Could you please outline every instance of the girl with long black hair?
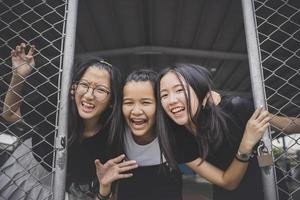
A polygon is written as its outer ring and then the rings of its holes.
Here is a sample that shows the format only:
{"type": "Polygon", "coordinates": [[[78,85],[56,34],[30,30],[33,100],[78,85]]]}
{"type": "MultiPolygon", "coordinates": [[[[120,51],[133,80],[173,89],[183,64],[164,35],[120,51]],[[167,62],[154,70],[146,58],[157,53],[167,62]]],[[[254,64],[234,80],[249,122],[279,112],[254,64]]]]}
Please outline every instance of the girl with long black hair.
{"type": "MultiPolygon", "coordinates": [[[[69,102],[68,140],[67,145],[68,149],[67,174],[67,199],[94,199],[96,193],[98,188],[96,185],[96,168],[94,162],[97,159],[104,163],[109,160],[109,154],[107,151],[107,143],[110,134],[118,131],[119,118],[120,112],[119,108],[120,102],[120,84],[121,80],[119,71],[114,67],[100,58],[94,57],[84,59],[84,60],[75,66],[75,71],[72,78],[72,84],[70,89],[69,102]]],[[[46,137],[43,133],[43,126],[41,129],[33,130],[32,133],[25,133],[31,136],[23,142],[1,168],[0,180],[1,196],[5,199],[52,199],[53,157],[53,151],[54,137],[53,133],[46,137]]],[[[34,46],[31,46],[26,53],[26,45],[23,43],[15,48],[11,53],[12,59],[12,77],[9,89],[5,97],[3,113],[3,118],[12,123],[18,124],[23,121],[21,112],[22,98],[21,94],[25,81],[35,66],[34,55],[34,46]]],[[[121,167],[134,168],[131,161],[122,162],[124,157],[120,156],[112,160],[118,165],[122,163],[121,167]]],[[[26,123],[30,124],[30,120],[26,123]]]]}
{"type": "MultiPolygon", "coordinates": [[[[172,170],[170,171],[160,150],[157,135],[155,131],[156,117],[156,100],[154,88],[157,77],[157,73],[150,70],[138,70],[129,74],[123,86],[122,108],[123,118],[123,123],[118,125],[124,130],[116,134],[112,142],[111,148],[116,155],[124,153],[127,159],[137,161],[138,168],[131,171],[133,176],[131,178],[118,181],[116,190],[117,192],[116,198],[119,200],[150,200],[154,199],[159,200],[182,200],[182,180],[181,175],[178,171],[172,170]]],[[[99,181],[107,190],[101,191],[103,195],[108,195],[111,190],[112,183],[117,180],[120,175],[116,174],[120,169],[112,163],[106,166],[97,161],[96,163],[99,181]],[[103,175],[103,171],[110,172],[103,175]]],[[[186,162],[193,160],[197,157],[197,151],[193,154],[189,154],[184,158],[186,162]]]]}
{"type": "Polygon", "coordinates": [[[299,125],[291,123],[300,119],[288,119],[274,116],[260,108],[255,110],[251,101],[242,97],[234,96],[222,96],[220,102],[216,102],[211,99],[211,94],[213,87],[209,72],[203,67],[191,64],[175,64],[174,68],[169,68],[162,71],[158,79],[156,91],[160,98],[157,111],[158,115],[157,125],[158,129],[158,135],[162,150],[170,166],[176,169],[176,160],[174,156],[174,152],[183,150],[174,141],[181,139],[177,132],[178,128],[184,128],[185,137],[192,137],[197,143],[199,158],[186,165],[203,177],[211,181],[214,185],[214,199],[227,200],[254,199],[263,199],[263,191],[260,170],[256,159],[252,159],[253,155],[253,149],[263,135],[270,122],[280,128],[289,127],[285,130],[294,132],[299,129],[299,125]],[[227,171],[223,172],[214,168],[213,165],[221,169],[227,171]],[[289,122],[292,126],[288,127],[289,122]]]}

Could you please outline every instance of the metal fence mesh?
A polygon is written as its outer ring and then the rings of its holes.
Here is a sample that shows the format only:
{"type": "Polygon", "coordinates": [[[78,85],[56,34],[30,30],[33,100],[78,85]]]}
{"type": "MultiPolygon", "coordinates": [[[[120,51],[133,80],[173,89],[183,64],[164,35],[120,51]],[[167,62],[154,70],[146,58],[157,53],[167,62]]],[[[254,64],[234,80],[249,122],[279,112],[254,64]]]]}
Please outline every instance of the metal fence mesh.
{"type": "MultiPolygon", "coordinates": [[[[272,113],[277,115],[289,117],[300,117],[300,1],[296,0],[292,1],[284,0],[255,0],[254,3],[260,52],[264,83],[268,110],[272,113]]],[[[282,129],[272,126],[272,149],[275,162],[277,183],[278,191],[280,199],[300,199],[300,134],[288,135],[287,132],[288,126],[282,129]]],[[[294,126],[296,122],[294,118],[289,118],[292,119],[289,126],[294,126]]]]}
{"type": "Polygon", "coordinates": [[[60,89],[60,82],[62,57],[66,16],[67,0],[0,0],[0,69],[0,105],[1,109],[0,124],[0,199],[53,199],[53,178],[55,171],[53,160],[55,152],[54,136],[57,130],[58,101],[60,89]],[[36,49],[34,53],[35,64],[30,74],[18,84],[23,85],[22,90],[17,90],[17,86],[11,88],[10,83],[13,74],[11,58],[11,51],[23,42],[27,45],[26,52],[30,43],[34,45],[36,49]],[[9,111],[3,111],[5,96],[9,90],[14,91],[14,94],[20,97],[21,105],[21,118],[13,122],[6,121],[2,115],[9,111]]]}

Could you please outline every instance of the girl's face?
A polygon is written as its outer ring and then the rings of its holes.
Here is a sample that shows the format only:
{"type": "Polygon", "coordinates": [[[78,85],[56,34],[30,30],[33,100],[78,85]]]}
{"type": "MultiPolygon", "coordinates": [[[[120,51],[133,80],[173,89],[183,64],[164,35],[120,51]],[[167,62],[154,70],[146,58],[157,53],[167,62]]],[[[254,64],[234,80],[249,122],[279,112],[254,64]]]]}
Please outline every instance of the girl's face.
{"type": "Polygon", "coordinates": [[[190,94],[191,115],[193,118],[197,111],[199,104],[198,99],[193,89],[188,85],[186,83],[183,78],[179,74],[180,81],[174,72],[168,72],[161,78],[160,83],[160,95],[161,103],[163,108],[167,114],[173,121],[179,125],[184,125],[189,127],[191,121],[190,116],[188,109],[186,95],[188,95],[187,91],[189,88],[190,94]]]}
{"type": "Polygon", "coordinates": [[[150,82],[151,81],[141,81],[137,82],[135,81],[131,81],[126,83],[123,92],[123,100],[122,107],[123,115],[127,123],[133,134],[134,140],[140,144],[146,144],[152,141],[153,137],[151,133],[151,129],[155,121],[156,103],[154,94],[154,90],[150,82]]]}
{"type": "Polygon", "coordinates": [[[80,117],[86,120],[95,120],[97,121],[102,113],[107,107],[109,103],[110,99],[110,74],[104,69],[99,69],[98,67],[94,67],[90,66],[85,72],[78,83],[75,86],[75,99],[78,112],[80,117]]]}

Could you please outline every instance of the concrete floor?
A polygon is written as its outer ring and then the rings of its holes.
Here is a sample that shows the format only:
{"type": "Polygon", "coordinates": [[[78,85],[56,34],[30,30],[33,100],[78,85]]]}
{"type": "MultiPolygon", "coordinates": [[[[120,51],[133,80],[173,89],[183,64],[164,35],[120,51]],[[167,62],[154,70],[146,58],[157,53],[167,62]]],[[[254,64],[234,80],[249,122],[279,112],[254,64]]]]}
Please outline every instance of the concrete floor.
{"type": "Polygon", "coordinates": [[[203,179],[194,175],[183,175],[183,200],[212,200],[212,187],[210,183],[203,179]]]}

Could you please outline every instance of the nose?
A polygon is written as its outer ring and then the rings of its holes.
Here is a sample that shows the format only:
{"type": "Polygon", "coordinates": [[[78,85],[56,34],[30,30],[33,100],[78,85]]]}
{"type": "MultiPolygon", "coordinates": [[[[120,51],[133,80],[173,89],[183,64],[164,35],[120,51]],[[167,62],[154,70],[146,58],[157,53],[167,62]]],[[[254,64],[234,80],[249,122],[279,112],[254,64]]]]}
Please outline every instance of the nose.
{"type": "Polygon", "coordinates": [[[176,94],[170,93],[169,96],[169,103],[172,104],[179,102],[178,101],[176,94]]]}
{"type": "Polygon", "coordinates": [[[132,109],[131,113],[135,115],[139,115],[143,113],[141,107],[140,109],[139,105],[134,105],[134,107],[132,109]]]}
{"type": "Polygon", "coordinates": [[[92,93],[94,93],[94,89],[92,88],[88,88],[87,92],[83,95],[87,98],[94,98],[94,94],[92,93]]]}

